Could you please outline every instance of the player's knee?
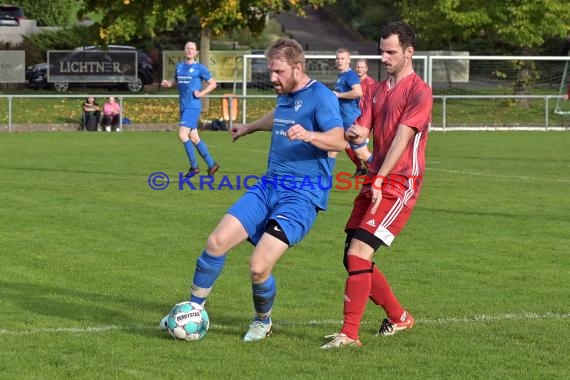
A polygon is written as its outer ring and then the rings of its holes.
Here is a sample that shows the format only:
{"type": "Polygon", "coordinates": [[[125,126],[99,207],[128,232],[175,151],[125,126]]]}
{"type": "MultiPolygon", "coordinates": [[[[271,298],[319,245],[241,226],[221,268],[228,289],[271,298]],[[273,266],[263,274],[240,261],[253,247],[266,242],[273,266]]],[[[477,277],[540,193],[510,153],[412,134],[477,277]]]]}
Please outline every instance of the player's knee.
{"type": "Polygon", "coordinates": [[[209,236],[206,243],[206,250],[213,255],[219,255],[223,254],[228,251],[227,250],[226,244],[221,235],[217,233],[213,232],[209,236]]]}
{"type": "Polygon", "coordinates": [[[259,283],[265,281],[269,276],[271,272],[265,263],[257,262],[253,259],[250,263],[250,276],[252,283],[259,283]]]}
{"type": "Polygon", "coordinates": [[[179,131],[178,136],[179,140],[183,143],[184,143],[189,140],[189,138],[188,134],[184,133],[181,131],[179,131]]]}

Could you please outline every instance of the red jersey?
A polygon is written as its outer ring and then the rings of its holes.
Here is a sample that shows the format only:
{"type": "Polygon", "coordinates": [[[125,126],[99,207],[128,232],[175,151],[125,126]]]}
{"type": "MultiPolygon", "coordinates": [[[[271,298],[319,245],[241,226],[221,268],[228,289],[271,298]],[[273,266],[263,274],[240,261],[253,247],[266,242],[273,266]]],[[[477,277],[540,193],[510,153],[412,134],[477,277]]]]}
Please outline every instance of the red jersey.
{"type": "Polygon", "coordinates": [[[367,89],[371,87],[372,85],[376,83],[376,82],[373,78],[368,75],[365,78],[360,81],[361,86],[363,95],[366,93],[367,89]]]}
{"type": "Polygon", "coordinates": [[[407,148],[398,163],[383,182],[382,192],[401,198],[408,207],[412,207],[415,203],[420,190],[425,169],[425,151],[433,101],[431,88],[415,73],[411,73],[390,89],[388,80],[374,83],[361,99],[362,115],[355,121],[358,125],[372,129],[373,137],[373,160],[369,166],[369,178],[374,177],[382,165],[400,124],[413,128],[417,131],[415,137],[410,140],[407,148]]]}

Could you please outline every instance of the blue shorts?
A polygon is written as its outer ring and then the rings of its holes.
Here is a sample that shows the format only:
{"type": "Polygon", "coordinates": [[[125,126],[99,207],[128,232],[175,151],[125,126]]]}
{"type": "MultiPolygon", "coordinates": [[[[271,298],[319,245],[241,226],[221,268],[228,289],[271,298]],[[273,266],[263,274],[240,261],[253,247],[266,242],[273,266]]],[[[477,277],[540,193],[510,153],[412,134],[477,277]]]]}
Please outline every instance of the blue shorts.
{"type": "Polygon", "coordinates": [[[196,108],[185,108],[180,111],[180,126],[188,128],[195,129],[198,127],[198,123],[201,111],[200,109],[196,108]]]}
{"type": "Polygon", "coordinates": [[[284,189],[277,190],[270,186],[264,186],[258,183],[241,196],[227,212],[239,220],[247,232],[251,242],[256,245],[265,231],[265,227],[269,220],[275,220],[284,232],[291,246],[295,245],[305,237],[316,220],[317,208],[310,200],[301,194],[294,191],[288,191],[284,189]]]}

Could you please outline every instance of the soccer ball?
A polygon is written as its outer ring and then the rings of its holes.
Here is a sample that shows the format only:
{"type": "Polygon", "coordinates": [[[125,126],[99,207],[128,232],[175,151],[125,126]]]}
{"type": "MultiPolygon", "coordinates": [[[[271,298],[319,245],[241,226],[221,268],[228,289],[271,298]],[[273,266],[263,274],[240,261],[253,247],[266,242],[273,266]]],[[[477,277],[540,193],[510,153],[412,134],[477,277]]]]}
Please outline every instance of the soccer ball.
{"type": "Polygon", "coordinates": [[[167,328],[169,333],[173,338],[187,341],[192,340],[199,340],[205,336],[209,327],[209,317],[204,307],[196,303],[190,302],[183,302],[175,305],[171,310],[167,319],[167,328]]]}

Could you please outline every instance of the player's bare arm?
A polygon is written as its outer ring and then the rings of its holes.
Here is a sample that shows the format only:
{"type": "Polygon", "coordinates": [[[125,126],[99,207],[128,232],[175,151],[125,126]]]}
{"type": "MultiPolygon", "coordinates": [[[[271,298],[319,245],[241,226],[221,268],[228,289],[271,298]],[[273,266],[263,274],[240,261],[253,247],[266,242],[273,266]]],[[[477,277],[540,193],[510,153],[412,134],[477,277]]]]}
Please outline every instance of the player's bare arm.
{"type": "Polygon", "coordinates": [[[169,80],[165,79],[161,81],[161,86],[165,88],[169,88],[175,86],[177,83],[178,82],[174,79],[169,80]]]}
{"type": "Polygon", "coordinates": [[[415,128],[400,124],[394,138],[381,167],[378,172],[372,186],[372,199],[373,207],[370,211],[374,214],[378,207],[382,198],[382,185],[383,181],[391,172],[400,160],[410,141],[417,132],[415,128]]]}
{"type": "Polygon", "coordinates": [[[274,117],[274,109],[257,120],[251,123],[247,124],[234,124],[230,131],[234,142],[241,137],[248,134],[258,131],[271,131],[273,127],[274,117]]]}
{"type": "Polygon", "coordinates": [[[195,92],[194,90],[194,95],[198,98],[200,98],[208,94],[214,90],[215,90],[217,86],[217,81],[213,78],[212,78],[206,83],[208,83],[206,87],[205,87],[200,91],[196,90],[195,92]]]}
{"type": "Polygon", "coordinates": [[[290,140],[300,140],[311,144],[320,149],[327,151],[338,152],[345,149],[346,143],[344,136],[343,128],[334,128],[331,130],[324,132],[316,132],[307,130],[299,124],[295,124],[288,129],[287,136],[290,140]]]}
{"type": "Polygon", "coordinates": [[[363,96],[363,93],[362,88],[360,84],[355,84],[350,91],[343,92],[339,92],[333,91],[336,95],[338,98],[345,99],[354,99],[359,98],[363,96]]]}

